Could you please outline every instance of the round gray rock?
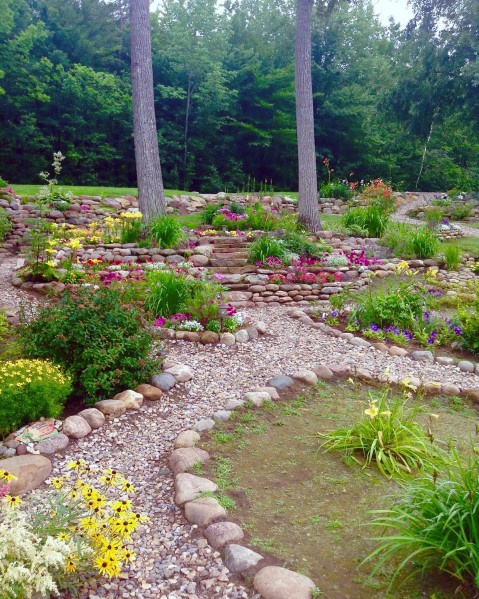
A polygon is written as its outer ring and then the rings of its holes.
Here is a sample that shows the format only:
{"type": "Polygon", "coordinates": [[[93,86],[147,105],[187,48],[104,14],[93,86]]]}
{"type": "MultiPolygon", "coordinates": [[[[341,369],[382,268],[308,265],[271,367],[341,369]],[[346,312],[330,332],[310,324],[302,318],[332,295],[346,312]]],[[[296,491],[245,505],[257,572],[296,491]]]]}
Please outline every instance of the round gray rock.
{"type": "Polygon", "coordinates": [[[213,417],[214,420],[220,422],[227,422],[229,419],[231,415],[231,411],[225,410],[221,410],[214,412],[213,417]]]}
{"type": "Polygon", "coordinates": [[[91,433],[91,428],[87,421],[82,417],[77,415],[67,417],[63,423],[62,430],[64,434],[75,439],[79,439],[84,437],[91,433]]]}
{"type": "Polygon", "coordinates": [[[176,379],[172,374],[168,373],[160,373],[162,374],[152,376],[150,380],[150,384],[160,389],[164,392],[167,392],[173,388],[176,384],[176,379]]]}
{"type": "Polygon", "coordinates": [[[175,479],[175,502],[177,505],[181,505],[199,498],[204,492],[215,492],[217,489],[217,485],[208,479],[184,472],[177,475],[175,479]]]}
{"type": "Polygon", "coordinates": [[[467,360],[460,360],[457,365],[460,370],[466,372],[470,372],[470,373],[474,372],[475,368],[475,364],[467,360]]]}
{"type": "Polygon", "coordinates": [[[193,430],[187,430],[180,433],[176,439],[174,445],[175,449],[182,448],[194,447],[200,439],[199,433],[193,430]]]}
{"type": "Polygon", "coordinates": [[[193,447],[183,448],[176,449],[170,454],[169,463],[170,468],[175,475],[188,470],[198,463],[202,463],[210,459],[209,453],[199,448],[193,447]]]}
{"type": "Polygon", "coordinates": [[[230,543],[238,543],[242,541],[244,537],[243,529],[235,523],[231,522],[219,522],[210,525],[204,532],[204,534],[210,546],[215,550],[217,550],[230,543]]]}
{"type": "Polygon", "coordinates": [[[290,377],[286,375],[278,375],[271,378],[268,382],[267,386],[274,387],[279,390],[283,390],[294,385],[294,380],[290,377]]]}
{"type": "Polygon", "coordinates": [[[251,403],[254,407],[261,407],[265,401],[271,401],[271,396],[266,392],[248,392],[243,395],[243,401],[251,403]]]}
{"type": "Polygon", "coordinates": [[[40,454],[45,455],[51,455],[66,448],[69,444],[69,440],[68,436],[62,433],[60,433],[54,436],[43,440],[36,444],[35,448],[40,454]]]}
{"type": "Polygon", "coordinates": [[[122,415],[126,413],[127,409],[126,405],[120,400],[106,399],[108,400],[102,400],[97,403],[93,406],[104,414],[108,416],[117,417],[122,415]]]}
{"type": "Polygon", "coordinates": [[[237,544],[230,544],[225,548],[224,561],[226,566],[231,573],[240,573],[257,565],[260,560],[263,559],[263,556],[247,548],[237,544]]]}
{"type": "Polygon", "coordinates": [[[218,503],[217,499],[210,497],[203,497],[187,503],[185,505],[185,516],[188,521],[193,524],[197,524],[199,526],[206,526],[210,524],[215,520],[226,516],[226,510],[218,503]]]}
{"type": "Polygon", "coordinates": [[[202,432],[206,432],[212,429],[215,425],[215,423],[213,419],[203,419],[199,421],[193,426],[194,430],[200,433],[202,432]]]}
{"type": "Polygon", "coordinates": [[[89,408],[81,411],[78,415],[85,419],[88,423],[92,429],[97,429],[101,427],[105,422],[105,417],[103,413],[99,410],[95,408],[89,408]]]}
{"type": "Polygon", "coordinates": [[[417,361],[433,363],[434,361],[434,357],[432,353],[432,352],[425,350],[417,350],[415,351],[414,351],[409,354],[411,359],[417,361]]]}
{"type": "Polygon", "coordinates": [[[311,593],[316,587],[315,583],[308,577],[278,566],[267,566],[259,571],[255,576],[253,581],[254,589],[265,599],[311,599],[311,593]]]}

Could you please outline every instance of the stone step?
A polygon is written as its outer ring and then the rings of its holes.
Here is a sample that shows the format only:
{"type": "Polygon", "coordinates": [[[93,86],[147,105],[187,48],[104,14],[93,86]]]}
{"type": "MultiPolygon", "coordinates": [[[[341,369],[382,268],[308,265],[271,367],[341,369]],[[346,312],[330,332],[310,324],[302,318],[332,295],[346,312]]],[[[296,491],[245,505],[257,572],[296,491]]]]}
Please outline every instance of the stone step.
{"type": "Polygon", "coordinates": [[[219,259],[211,258],[210,263],[212,267],[236,267],[245,266],[247,263],[247,259],[219,259]]]}
{"type": "Polygon", "coordinates": [[[214,251],[211,255],[212,260],[213,259],[220,259],[224,260],[229,259],[244,259],[248,257],[248,252],[244,251],[224,252],[218,252],[214,251]]]}
{"type": "Polygon", "coordinates": [[[255,265],[247,265],[245,266],[218,266],[214,268],[214,272],[220,274],[237,274],[256,273],[255,265]]]}

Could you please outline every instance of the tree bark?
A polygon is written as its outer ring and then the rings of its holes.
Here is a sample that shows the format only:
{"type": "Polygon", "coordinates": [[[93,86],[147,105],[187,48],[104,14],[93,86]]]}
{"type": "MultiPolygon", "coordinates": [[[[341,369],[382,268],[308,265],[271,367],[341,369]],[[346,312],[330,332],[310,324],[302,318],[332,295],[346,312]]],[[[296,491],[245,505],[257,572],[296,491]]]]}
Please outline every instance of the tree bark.
{"type": "Polygon", "coordinates": [[[130,20],[131,68],[135,154],[137,176],[139,208],[146,223],[159,214],[165,212],[165,200],[159,153],[154,102],[153,79],[151,44],[149,0],[130,0],[130,20]]]}
{"type": "Polygon", "coordinates": [[[311,37],[313,0],[297,0],[295,62],[296,117],[298,149],[299,221],[309,232],[316,233],[322,229],[319,215],[314,127],[314,117],[311,68],[311,37]]]}

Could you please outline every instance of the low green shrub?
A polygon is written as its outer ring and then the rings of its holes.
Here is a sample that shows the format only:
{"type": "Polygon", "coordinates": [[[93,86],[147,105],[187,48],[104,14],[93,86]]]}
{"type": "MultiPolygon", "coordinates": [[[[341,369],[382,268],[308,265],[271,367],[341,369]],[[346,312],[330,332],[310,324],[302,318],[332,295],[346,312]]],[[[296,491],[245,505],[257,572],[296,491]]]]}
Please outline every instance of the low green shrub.
{"type": "Polygon", "coordinates": [[[184,236],[180,222],[173,216],[169,215],[163,215],[156,218],[151,222],[149,232],[152,239],[162,248],[172,248],[176,247],[184,236]]]}
{"type": "Polygon", "coordinates": [[[12,224],[5,209],[0,206],[0,244],[5,240],[6,236],[11,229],[12,228],[12,224]]]}
{"type": "Polygon", "coordinates": [[[261,262],[265,261],[269,257],[277,258],[283,261],[286,260],[288,252],[283,241],[274,237],[267,236],[263,236],[256,239],[250,246],[248,254],[248,261],[252,263],[261,262]]]}
{"type": "Polygon", "coordinates": [[[222,207],[222,203],[211,203],[206,205],[200,213],[201,217],[201,223],[207,225],[212,225],[214,218],[218,212],[222,207]]]}
{"type": "Polygon", "coordinates": [[[107,398],[122,390],[135,387],[148,379],[160,366],[159,360],[150,357],[151,346],[153,337],[143,320],[143,310],[135,305],[124,303],[121,289],[110,287],[102,287],[96,290],[90,286],[65,290],[59,301],[41,309],[35,319],[19,326],[19,334],[26,357],[51,360],[72,374],[75,394],[84,396],[88,403],[93,403],[99,399],[107,398]]]}
{"type": "Polygon", "coordinates": [[[60,367],[53,364],[49,361],[41,360],[18,359],[11,361],[0,362],[0,435],[6,435],[20,426],[30,421],[39,419],[41,417],[60,417],[64,404],[72,389],[71,377],[64,373],[60,367]]]}
{"type": "Polygon", "coordinates": [[[296,254],[302,257],[319,257],[323,255],[324,251],[324,247],[309,240],[304,233],[297,231],[288,231],[283,237],[284,245],[289,252],[296,254]]]}
{"type": "Polygon", "coordinates": [[[398,476],[411,475],[422,469],[431,471],[444,461],[439,451],[434,448],[425,432],[415,420],[417,410],[408,409],[401,397],[388,401],[388,388],[376,398],[370,395],[369,405],[351,427],[339,429],[318,436],[321,440],[320,448],[329,451],[340,451],[354,460],[365,468],[375,463],[382,474],[386,476],[398,476]],[[360,455],[361,459],[356,458],[355,454],[360,455]]]}
{"type": "Polygon", "coordinates": [[[476,310],[470,311],[463,308],[458,311],[457,315],[459,319],[461,330],[461,339],[464,346],[467,350],[474,354],[479,354],[479,312],[476,305],[476,310]]]}
{"type": "Polygon", "coordinates": [[[458,245],[454,244],[445,244],[443,247],[444,255],[446,266],[448,270],[457,270],[460,263],[461,257],[461,250],[458,245]]]}
{"type": "Polygon", "coordinates": [[[350,189],[346,184],[337,181],[335,182],[326,183],[321,185],[319,193],[320,197],[342,199],[347,200],[351,199],[353,195],[350,189]]]}
{"type": "Polygon", "coordinates": [[[451,213],[451,220],[461,221],[471,216],[472,212],[472,206],[465,204],[455,206],[454,207],[451,213]]]}
{"type": "Polygon", "coordinates": [[[355,228],[356,231],[361,230],[365,230],[368,237],[382,237],[386,230],[389,219],[388,213],[378,206],[371,205],[373,206],[352,208],[344,214],[342,222],[346,229],[355,228]]]}
{"type": "Polygon", "coordinates": [[[440,245],[436,233],[427,227],[420,227],[413,230],[410,238],[412,251],[415,257],[419,259],[426,259],[434,257],[438,250],[440,245]]]}
{"type": "Polygon", "coordinates": [[[197,281],[191,289],[190,296],[185,302],[185,310],[191,320],[197,321],[208,330],[215,332],[220,332],[216,330],[218,322],[220,329],[220,316],[219,305],[224,288],[220,284],[202,281],[197,281]]]}
{"type": "Polygon", "coordinates": [[[430,228],[436,228],[443,219],[443,210],[437,206],[432,208],[428,208],[425,212],[425,220],[427,224],[430,228]]]}
{"type": "Polygon", "coordinates": [[[395,326],[407,329],[413,325],[422,315],[429,303],[422,287],[414,284],[400,283],[397,288],[393,288],[382,291],[374,291],[368,290],[355,298],[355,306],[351,312],[349,318],[350,322],[358,322],[360,327],[367,327],[371,325],[386,326],[395,326]]]}
{"type": "Polygon", "coordinates": [[[150,312],[156,317],[168,317],[184,310],[185,303],[191,293],[191,283],[187,279],[185,275],[178,274],[169,270],[167,271],[149,271],[147,275],[148,291],[147,290],[146,305],[150,312]]]}
{"type": "Polygon", "coordinates": [[[380,544],[365,560],[374,562],[373,576],[392,561],[396,567],[392,584],[400,579],[401,585],[419,571],[441,571],[453,576],[463,583],[472,583],[479,589],[479,461],[474,453],[464,460],[453,449],[452,459],[432,475],[424,475],[413,481],[406,487],[404,497],[391,508],[372,512],[376,517],[371,524],[381,530],[382,536],[375,538],[380,544]],[[403,576],[405,569],[415,565],[408,576],[403,576]]]}
{"type": "Polygon", "coordinates": [[[414,257],[414,255],[411,243],[411,226],[403,223],[389,223],[385,233],[381,240],[381,244],[390,248],[395,257],[400,257],[404,259],[410,259],[414,257]]]}

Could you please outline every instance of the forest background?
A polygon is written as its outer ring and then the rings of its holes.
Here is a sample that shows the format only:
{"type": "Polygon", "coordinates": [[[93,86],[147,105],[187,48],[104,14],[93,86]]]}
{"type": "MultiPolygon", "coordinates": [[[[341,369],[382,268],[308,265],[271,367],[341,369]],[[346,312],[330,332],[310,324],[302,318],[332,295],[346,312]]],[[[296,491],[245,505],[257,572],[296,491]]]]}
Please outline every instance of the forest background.
{"type": "MultiPolygon", "coordinates": [[[[479,188],[479,3],[475,0],[450,0],[445,15],[438,19],[431,1],[404,27],[392,22],[386,27],[379,21],[370,2],[341,3],[329,18],[316,16],[313,28],[313,83],[318,171],[323,182],[330,176],[353,181],[382,177],[398,189],[445,190],[455,188],[466,191],[479,188]],[[425,146],[427,150],[424,170],[417,181],[425,146]],[[330,174],[322,162],[328,157],[330,174]]],[[[158,139],[165,187],[203,192],[248,191],[265,181],[276,190],[297,190],[297,160],[294,87],[294,45],[295,3],[290,0],[226,0],[219,9],[216,0],[167,0],[152,13],[152,45],[158,139]]],[[[65,154],[61,182],[65,184],[131,186],[135,183],[127,0],[0,0],[0,175],[11,182],[40,183],[38,172],[48,169],[53,150],[65,154]]]]}

